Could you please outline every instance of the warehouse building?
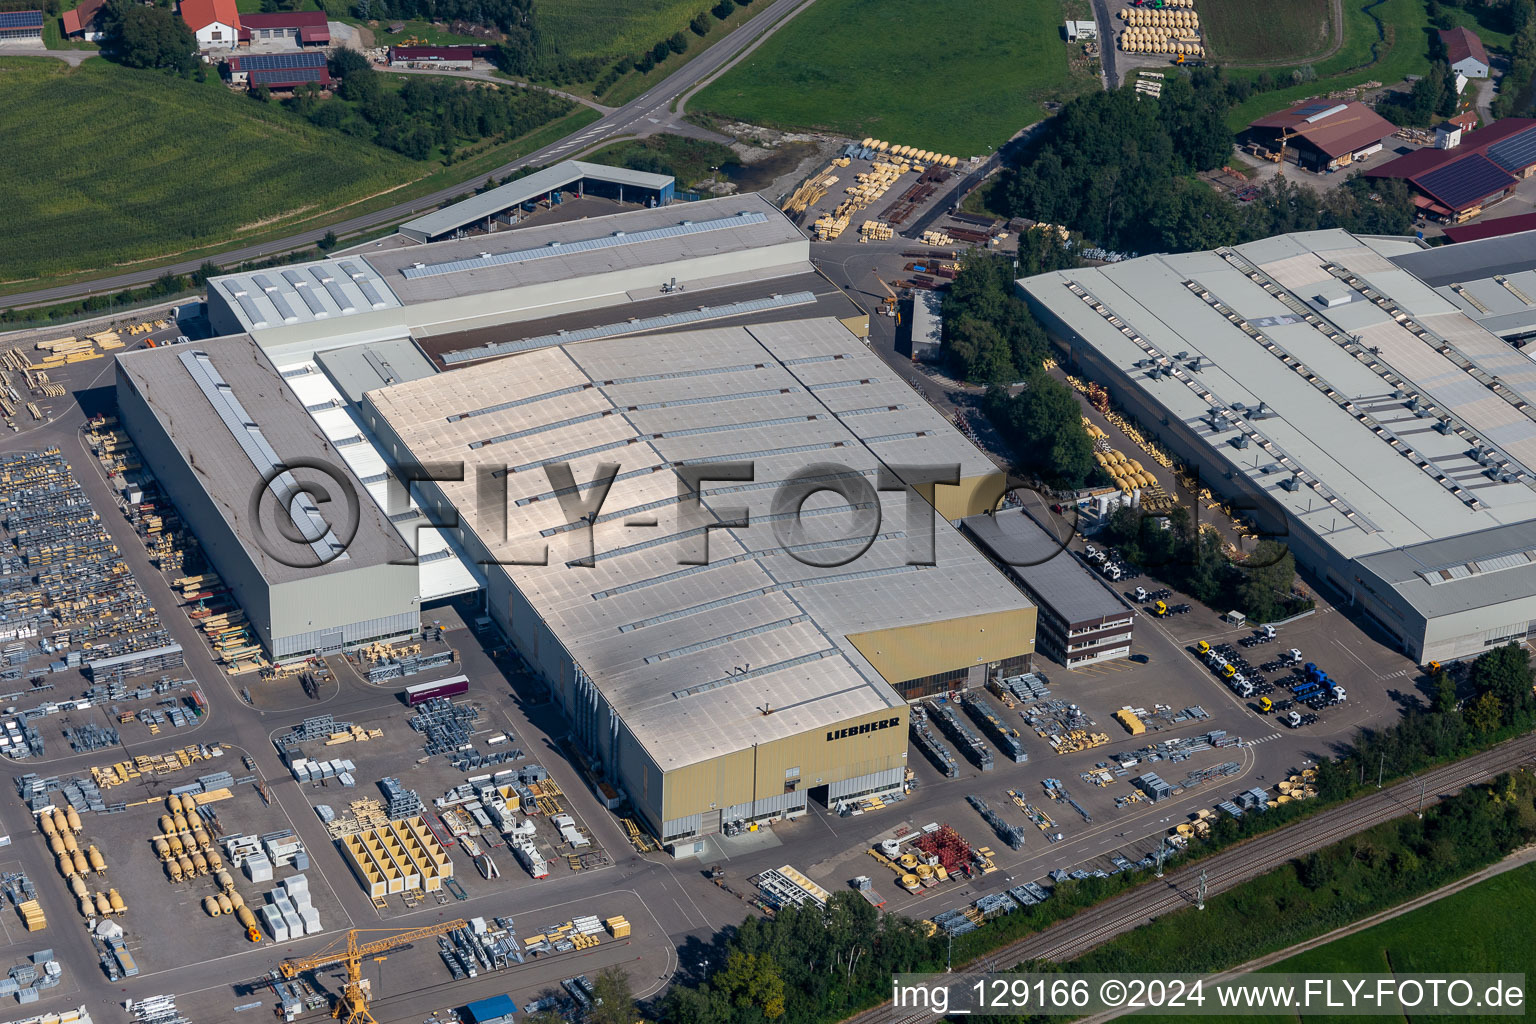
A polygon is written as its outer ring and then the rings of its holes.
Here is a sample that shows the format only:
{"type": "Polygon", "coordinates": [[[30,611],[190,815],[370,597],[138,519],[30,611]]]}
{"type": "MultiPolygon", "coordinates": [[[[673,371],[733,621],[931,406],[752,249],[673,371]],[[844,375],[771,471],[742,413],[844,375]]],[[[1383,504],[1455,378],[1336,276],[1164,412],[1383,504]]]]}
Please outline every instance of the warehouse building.
{"type": "MultiPolygon", "coordinates": [[[[430,348],[457,348],[451,339],[481,331],[474,344],[495,344],[523,344],[520,323],[546,322],[536,337],[574,325],[625,333],[629,322],[656,314],[690,315],[694,323],[817,304],[820,293],[837,291],[810,265],[808,238],[759,195],[751,194],[664,208],[637,210],[588,220],[542,225],[426,245],[371,249],[289,267],[210,278],[207,313],[215,334],[250,333],[279,365],[328,349],[412,336],[430,348]]],[[[839,317],[858,311],[843,299],[839,317]]]]}
{"type": "Polygon", "coordinates": [[[1037,644],[1040,652],[1070,668],[1128,656],[1131,652],[1135,612],[1066,549],[1066,540],[1054,536],[1021,508],[968,517],[960,522],[961,531],[992,561],[1018,585],[1038,608],[1037,644]]]}
{"type": "Polygon", "coordinates": [[[420,632],[417,576],[410,549],[335,451],[258,345],[244,335],[130,353],[118,356],[116,391],[120,419],[137,446],[144,465],[155,475],[248,618],[257,637],[273,658],[284,660],[354,648],[376,640],[407,637],[420,632]],[[305,460],[323,463],[328,469],[313,468],[305,460]]]}
{"type": "Polygon", "coordinates": [[[1248,134],[1253,144],[1264,154],[1281,151],[1282,145],[1287,156],[1303,168],[1319,172],[1346,166],[1380,151],[1384,142],[1396,132],[1396,127],[1365,104],[1355,101],[1340,103],[1325,101],[1312,101],[1250,122],[1248,134]]]}
{"type": "MultiPolygon", "coordinates": [[[[1335,230],[1284,235],[1219,251],[1145,257],[1103,267],[1061,271],[1020,281],[1023,296],[1081,373],[1102,383],[1134,418],[1267,532],[1285,541],[1306,572],[1378,623],[1395,645],[1421,662],[1468,657],[1531,632],[1536,616],[1536,365],[1463,312],[1414,268],[1422,252],[1413,239],[1355,236],[1335,230]]],[[[1488,243],[1469,243],[1441,249],[1451,259],[1488,243]]]]}
{"type": "Polygon", "coordinates": [[[1479,36],[1466,27],[1457,26],[1447,30],[1440,30],[1439,35],[1445,51],[1445,57],[1453,72],[1467,79],[1480,79],[1489,77],[1491,65],[1487,52],[1479,36]]]}
{"type": "Polygon", "coordinates": [[[435,69],[473,70],[478,60],[483,65],[490,61],[496,48],[487,46],[391,46],[388,52],[388,61],[391,66],[428,67],[435,69]]]}
{"type": "Polygon", "coordinates": [[[463,479],[418,485],[436,520],[457,517],[456,539],[486,571],[489,613],[547,682],[606,781],[626,793],[650,828],[682,856],[724,823],[799,815],[812,797],[830,805],[902,789],[907,747],[907,700],[982,683],[993,673],[1023,671],[1034,650],[1035,608],[923,501],[909,502],[902,478],[952,519],[996,504],[1004,485],[989,463],[837,319],[821,318],[638,337],[574,340],[367,392],[362,419],[386,450],[411,464],[464,463],[463,479]],[[923,484],[915,466],[949,465],[959,486],[923,484]],[[611,489],[594,509],[592,483],[600,473],[612,476],[611,489]],[[703,474],[696,500],[688,502],[681,472],[703,474]],[[799,475],[814,493],[795,492],[788,482],[799,475]]]}
{"type": "Polygon", "coordinates": [[[498,224],[514,223],[524,206],[549,199],[556,201],[561,193],[570,192],[653,206],[664,206],[674,199],[675,180],[672,176],[572,160],[567,160],[402,224],[400,234],[421,242],[439,241],[472,230],[491,231],[498,224]]]}
{"type": "Polygon", "coordinates": [[[1460,226],[1447,227],[1444,231],[1445,236],[1452,244],[1473,241],[1536,230],[1536,212],[1503,217],[1460,226]]]}

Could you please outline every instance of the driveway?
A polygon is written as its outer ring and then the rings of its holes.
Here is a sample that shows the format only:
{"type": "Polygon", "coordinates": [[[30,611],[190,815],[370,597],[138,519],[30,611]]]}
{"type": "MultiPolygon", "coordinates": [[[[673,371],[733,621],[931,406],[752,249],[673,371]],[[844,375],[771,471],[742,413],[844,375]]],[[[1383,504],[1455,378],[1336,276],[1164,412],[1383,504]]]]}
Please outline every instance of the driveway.
{"type": "Polygon", "coordinates": [[[53,58],[63,61],[73,66],[78,66],[86,60],[99,55],[95,50],[51,50],[44,48],[40,42],[36,45],[14,42],[0,43],[0,57],[30,57],[53,58]]]}

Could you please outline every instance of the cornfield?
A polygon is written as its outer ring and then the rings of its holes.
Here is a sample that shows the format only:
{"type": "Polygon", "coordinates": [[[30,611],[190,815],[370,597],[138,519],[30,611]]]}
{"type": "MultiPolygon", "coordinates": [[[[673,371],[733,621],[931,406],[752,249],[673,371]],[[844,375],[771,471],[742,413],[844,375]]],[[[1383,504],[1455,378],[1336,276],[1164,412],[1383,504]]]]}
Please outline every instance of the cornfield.
{"type": "Polygon", "coordinates": [[[204,83],[123,67],[95,58],[73,70],[58,62],[21,58],[0,61],[0,138],[5,139],[3,167],[9,202],[5,243],[0,246],[0,282],[116,267],[140,259],[192,249],[260,228],[276,227],[297,211],[321,211],[392,187],[422,173],[422,165],[343,134],[313,127],[282,109],[230,93],[214,78],[204,83]]]}
{"type": "Polygon", "coordinates": [[[561,54],[570,57],[637,55],[677,32],[686,30],[693,16],[714,6],[716,0],[580,0],[558,0],[554,2],[538,2],[535,7],[538,24],[544,37],[555,42],[561,54]]]}

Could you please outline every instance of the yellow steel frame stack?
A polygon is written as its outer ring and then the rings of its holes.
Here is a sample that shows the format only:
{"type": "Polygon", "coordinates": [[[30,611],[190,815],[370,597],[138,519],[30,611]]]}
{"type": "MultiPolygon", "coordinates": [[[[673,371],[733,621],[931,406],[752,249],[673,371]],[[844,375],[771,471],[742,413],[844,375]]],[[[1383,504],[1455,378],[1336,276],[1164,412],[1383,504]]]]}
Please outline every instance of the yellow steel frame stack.
{"type": "Polygon", "coordinates": [[[392,820],[379,827],[340,837],[346,859],[371,899],[418,890],[427,892],[440,891],[443,879],[454,875],[452,862],[421,816],[392,820]]]}

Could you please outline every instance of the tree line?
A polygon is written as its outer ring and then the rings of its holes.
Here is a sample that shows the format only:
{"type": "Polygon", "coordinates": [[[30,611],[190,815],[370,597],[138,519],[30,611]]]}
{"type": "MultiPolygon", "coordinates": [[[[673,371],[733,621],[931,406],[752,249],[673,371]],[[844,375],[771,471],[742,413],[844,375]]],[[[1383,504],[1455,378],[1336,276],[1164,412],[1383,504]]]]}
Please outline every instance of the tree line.
{"type": "Polygon", "coordinates": [[[1143,513],[1140,509],[1121,508],[1110,515],[1102,538],[1140,568],[1214,609],[1240,609],[1254,622],[1277,621],[1311,608],[1314,602],[1295,592],[1295,565],[1293,555],[1284,544],[1271,540],[1260,541],[1252,552],[1242,558],[1228,557],[1219,534],[1209,527],[1197,529],[1187,509],[1179,505],[1167,514],[1143,513]]]}
{"type": "Polygon", "coordinates": [[[1076,265],[1076,259],[1050,232],[1030,231],[1020,239],[1020,268],[1002,256],[984,252],[967,253],[951,287],[944,293],[942,352],[958,374],[966,380],[995,385],[987,391],[982,407],[1016,455],[1022,470],[1068,487],[1080,487],[1094,471],[1091,442],[1082,427],[1080,410],[1073,392],[1044,371],[1050,348],[1047,336],[1018,295],[1013,281],[1018,273],[1035,273],[1076,265]],[[1017,394],[1011,394],[1006,385],[1021,385],[1017,394]]]}
{"type": "Polygon", "coordinates": [[[1412,204],[1403,182],[1355,178],[1323,195],[1280,179],[1258,187],[1254,199],[1240,205],[1212,190],[1194,174],[1222,167],[1230,160],[1232,137],[1224,124],[1227,111],[1256,88],[1253,82],[1228,80],[1220,68],[1198,68],[1167,79],[1160,98],[1139,95],[1129,88],[1090,94],[1070,101],[1046,126],[1040,139],[1011,171],[1001,196],[1008,213],[1067,227],[1104,246],[1125,251],[1191,251],[1239,243],[1283,232],[1335,227],[1366,233],[1402,234],[1412,230],[1412,204]]]}
{"type": "Polygon", "coordinates": [[[428,160],[440,154],[451,161],[458,142],[517,137],[569,112],[574,107],[570,101],[545,91],[466,82],[438,76],[403,76],[396,89],[359,52],[337,47],[330,57],[330,71],[341,81],[333,96],[327,100],[313,84],[302,87],[284,105],[317,126],[363,138],[417,160],[428,160]]]}
{"type": "MultiPolygon", "coordinates": [[[[587,82],[594,82],[594,92],[600,96],[631,70],[646,74],[662,65],[671,57],[685,52],[690,41],[683,31],[676,31],[638,53],[574,57],[563,52],[560,40],[542,29],[530,0],[516,0],[530,5],[515,25],[501,28],[505,36],[493,52],[492,61],[508,74],[562,85],[587,82]]],[[[724,21],[739,7],[748,6],[753,0],[719,0],[710,10],[698,12],[689,22],[689,30],[699,38],[707,35],[711,27],[710,17],[724,21]]],[[[377,3],[383,0],[360,0],[364,3],[377,3]]]]}

